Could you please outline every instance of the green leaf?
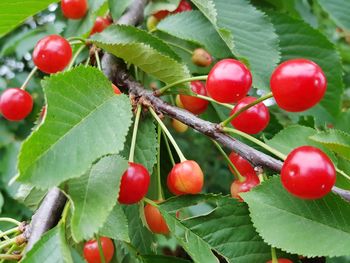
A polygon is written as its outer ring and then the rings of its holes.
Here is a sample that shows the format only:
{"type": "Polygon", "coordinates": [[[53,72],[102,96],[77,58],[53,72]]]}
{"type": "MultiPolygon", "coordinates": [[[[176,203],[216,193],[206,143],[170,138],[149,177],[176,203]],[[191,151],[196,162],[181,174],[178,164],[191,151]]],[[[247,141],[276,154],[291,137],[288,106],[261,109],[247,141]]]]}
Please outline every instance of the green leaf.
{"type": "MultiPolygon", "coordinates": [[[[137,134],[135,152],[134,157],[136,163],[139,163],[146,167],[146,168],[152,174],[153,167],[156,162],[157,158],[157,137],[156,128],[152,117],[148,117],[140,120],[137,134]]],[[[121,155],[128,159],[129,154],[133,130],[130,128],[124,148],[121,155]]]]}
{"type": "Polygon", "coordinates": [[[350,134],[347,133],[339,130],[332,129],[326,131],[320,132],[310,137],[310,139],[323,145],[327,148],[347,159],[350,160],[350,134]]]}
{"type": "Polygon", "coordinates": [[[325,0],[318,0],[318,2],[321,6],[330,16],[340,28],[350,31],[350,18],[349,14],[350,6],[350,1],[345,0],[331,0],[333,1],[325,0]]]}
{"type": "Polygon", "coordinates": [[[350,110],[349,110],[342,112],[337,118],[334,124],[334,128],[347,132],[350,130],[350,110]]]}
{"type": "Polygon", "coordinates": [[[341,257],[331,258],[327,258],[326,263],[350,263],[350,256],[345,256],[347,257],[341,257]]]}
{"type": "Polygon", "coordinates": [[[165,219],[171,231],[180,243],[195,262],[218,262],[218,260],[210,250],[214,250],[225,258],[227,262],[244,263],[257,263],[266,262],[270,257],[270,249],[257,234],[251,222],[248,210],[246,205],[228,197],[212,195],[197,195],[195,196],[183,196],[172,198],[165,202],[160,204],[159,208],[165,219]],[[207,213],[180,221],[176,218],[176,211],[179,209],[201,203],[206,202],[214,205],[213,210],[207,213]]]}
{"type": "MultiPolygon", "coordinates": [[[[341,97],[343,92],[342,71],[341,60],[339,55],[336,50],[335,46],[321,33],[304,22],[282,14],[275,13],[270,15],[272,21],[279,36],[281,53],[283,61],[296,58],[304,58],[309,59],[317,63],[323,70],[327,78],[327,92],[319,104],[335,117],[340,111],[341,97]]],[[[309,114],[306,110],[305,115],[309,114]]]]}
{"type": "Polygon", "coordinates": [[[56,0],[34,0],[30,1],[22,0],[0,0],[0,37],[11,31],[16,27],[25,21],[27,18],[32,16],[46,8],[52,3],[59,2],[56,0]]]}
{"type": "Polygon", "coordinates": [[[142,262],[145,263],[190,263],[190,261],[182,259],[177,257],[173,257],[158,255],[143,255],[142,258],[142,262]]]}
{"type": "Polygon", "coordinates": [[[139,207],[138,205],[127,205],[129,206],[124,206],[124,211],[127,217],[129,225],[129,235],[131,242],[132,245],[137,248],[140,253],[145,254],[151,254],[152,250],[151,246],[154,241],[154,237],[151,233],[143,224],[140,218],[140,214],[139,207]]]}
{"type": "Polygon", "coordinates": [[[63,224],[59,224],[59,225],[47,232],[41,238],[25,256],[21,262],[26,263],[51,262],[60,263],[73,263],[70,251],[65,239],[64,226],[63,224]]]}
{"type": "Polygon", "coordinates": [[[105,236],[110,237],[110,238],[127,242],[130,242],[129,236],[129,232],[127,219],[123,210],[119,203],[117,202],[104,223],[103,227],[98,231],[101,236],[105,236]]]}
{"type": "Polygon", "coordinates": [[[248,203],[250,214],[255,227],[259,233],[268,244],[288,252],[310,257],[319,256],[338,256],[349,255],[350,237],[350,204],[337,195],[331,193],[321,199],[310,201],[294,197],[284,189],[278,177],[274,177],[247,193],[242,194],[243,199],[248,203]]]}
{"type": "Polygon", "coordinates": [[[319,148],[327,154],[332,160],[336,165],[337,161],[335,155],[324,146],[321,144],[310,139],[311,136],[318,134],[316,130],[308,127],[297,125],[293,125],[284,129],[278,133],[271,139],[266,141],[267,144],[272,147],[287,155],[295,148],[302,146],[307,145],[313,146],[319,148]]]}
{"type": "Polygon", "coordinates": [[[146,7],[144,12],[146,17],[153,14],[159,11],[163,10],[174,11],[178,6],[180,2],[180,0],[153,0],[155,1],[150,1],[150,2],[146,7]]]}
{"type": "Polygon", "coordinates": [[[108,28],[101,33],[93,35],[91,41],[99,47],[135,65],[147,73],[166,83],[171,83],[189,77],[189,72],[185,65],[184,65],[179,62],[179,58],[173,50],[161,40],[151,35],[144,31],[131,26],[113,25],[108,28]]]}
{"type": "Polygon", "coordinates": [[[90,31],[93,26],[100,9],[106,7],[107,0],[88,0],[88,6],[89,6],[87,14],[82,19],[76,20],[68,20],[67,29],[64,33],[66,37],[76,36],[87,35],[90,31]]]}
{"type": "Polygon", "coordinates": [[[111,15],[112,15],[113,20],[117,21],[127,8],[133,2],[130,0],[108,0],[108,3],[111,15]]]}
{"type": "Polygon", "coordinates": [[[92,166],[91,170],[81,177],[73,179],[68,182],[68,193],[73,203],[73,213],[71,221],[71,225],[72,235],[75,241],[78,242],[92,238],[93,236],[103,224],[112,210],[118,198],[119,189],[121,177],[128,166],[128,162],[117,155],[112,155],[100,159],[96,164],[92,166]]]}
{"type": "Polygon", "coordinates": [[[193,11],[189,12],[184,12],[169,16],[161,21],[157,26],[157,29],[166,33],[174,36],[197,44],[204,47],[211,55],[217,58],[225,58],[233,55],[232,54],[227,46],[211,23],[210,23],[202,13],[198,11],[193,11]],[[190,27],[187,25],[191,25],[190,27]]]}
{"type": "Polygon", "coordinates": [[[124,95],[115,95],[109,81],[99,70],[92,68],[86,68],[81,66],[67,72],[53,75],[49,78],[44,79],[43,84],[48,105],[46,118],[42,125],[23,143],[19,157],[18,165],[20,174],[18,181],[29,183],[41,188],[48,188],[59,184],[67,179],[79,177],[88,170],[93,162],[102,156],[108,154],[116,154],[122,149],[131,121],[132,114],[129,98],[124,95]]]}
{"type": "Polygon", "coordinates": [[[269,90],[269,77],[279,61],[278,38],[271,23],[262,11],[259,11],[246,0],[226,1],[228,0],[191,0],[209,20],[214,26],[232,52],[235,56],[247,60],[253,75],[253,81],[256,88],[269,90]]]}

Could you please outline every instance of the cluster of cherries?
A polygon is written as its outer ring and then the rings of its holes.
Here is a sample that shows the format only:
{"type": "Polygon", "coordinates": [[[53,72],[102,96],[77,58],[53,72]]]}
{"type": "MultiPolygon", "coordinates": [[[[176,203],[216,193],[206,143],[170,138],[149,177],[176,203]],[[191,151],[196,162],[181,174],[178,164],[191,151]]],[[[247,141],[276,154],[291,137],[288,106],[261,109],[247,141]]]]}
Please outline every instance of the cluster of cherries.
{"type": "MultiPolygon", "coordinates": [[[[322,99],[326,90],[326,78],[321,68],[313,62],[305,59],[293,59],[280,64],[273,73],[270,81],[271,91],[276,102],[282,109],[292,112],[304,111],[312,107],[322,99]]],[[[298,197],[305,199],[321,198],[329,192],[335,183],[336,173],[332,161],[319,149],[309,146],[303,146],[293,150],[286,158],[281,173],[281,179],[284,186],[289,192],[298,197]]],[[[258,99],[247,95],[252,85],[252,75],[247,67],[239,61],[234,59],[224,59],[215,64],[208,75],[206,85],[199,81],[191,81],[191,88],[193,93],[209,97],[221,103],[237,103],[230,114],[233,115],[246,106],[251,104],[258,99]]],[[[43,72],[51,74],[64,70],[72,59],[72,48],[67,40],[57,35],[50,35],[40,40],[35,47],[33,53],[34,64],[43,72]]],[[[202,190],[204,178],[202,170],[196,162],[191,160],[187,160],[174,165],[167,178],[167,186],[173,195],[198,194],[202,190]]],[[[150,182],[150,176],[146,168],[140,164],[130,162],[128,168],[122,176],[118,201],[122,204],[135,204],[144,198],[147,193],[150,182]]],[[[12,121],[18,121],[23,119],[31,112],[33,105],[33,100],[30,94],[23,89],[17,88],[9,88],[0,96],[0,111],[5,118],[12,121]]],[[[262,101],[240,113],[230,122],[236,129],[249,134],[257,134],[266,128],[270,118],[268,109],[262,101]]],[[[231,188],[232,197],[241,199],[240,193],[248,191],[260,183],[259,179],[252,165],[236,153],[231,153],[229,157],[231,161],[243,178],[232,183],[231,188]]],[[[151,231],[155,233],[168,234],[169,229],[158,208],[148,204],[145,208],[145,217],[151,231]]],[[[61,4],[63,13],[69,19],[80,19],[85,16],[88,9],[87,0],[62,0],[61,4]]],[[[180,94],[177,100],[182,107],[195,114],[202,114],[208,108],[208,101],[194,96],[180,94]]],[[[85,243],[84,254],[88,262],[99,262],[98,246],[96,239],[85,243]]],[[[188,1],[182,0],[176,10],[172,12],[162,10],[153,15],[160,20],[170,14],[192,10],[188,1]]],[[[194,52],[195,61],[202,66],[209,66],[212,62],[211,56],[200,48],[194,52]]],[[[114,251],[113,243],[109,238],[101,237],[101,244],[107,262],[111,261],[114,251]]],[[[110,25],[111,21],[106,18],[98,17],[90,34],[100,32],[110,25]]],[[[120,94],[119,88],[112,86],[116,94],[120,94]]]]}

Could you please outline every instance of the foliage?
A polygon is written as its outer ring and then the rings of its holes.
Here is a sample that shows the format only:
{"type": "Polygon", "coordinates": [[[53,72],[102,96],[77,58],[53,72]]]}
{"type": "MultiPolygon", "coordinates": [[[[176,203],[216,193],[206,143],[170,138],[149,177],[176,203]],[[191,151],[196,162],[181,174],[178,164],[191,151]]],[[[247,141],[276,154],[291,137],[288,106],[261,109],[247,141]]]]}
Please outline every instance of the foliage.
{"type": "MultiPolygon", "coordinates": [[[[295,58],[307,58],[318,64],[325,73],[328,83],[324,98],[315,107],[300,113],[292,113],[280,110],[272,99],[267,101],[271,116],[268,128],[251,138],[236,136],[239,140],[273,157],[278,150],[281,156],[302,145],[311,145],[319,148],[327,154],[337,168],[337,187],[350,191],[350,124],[349,119],[350,95],[350,30],[349,1],[339,0],[290,1],[260,0],[191,0],[192,11],[171,14],[152,27],[147,29],[147,19],[160,10],[174,11],[182,0],[154,0],[149,2],[144,11],[145,18],[138,27],[130,25],[112,25],[100,33],[89,35],[96,18],[108,14],[116,21],[132,6],[130,0],[90,0],[88,13],[81,20],[67,20],[63,16],[57,1],[35,1],[1,0],[0,8],[0,91],[13,87],[20,87],[33,68],[31,53],[37,41],[48,34],[61,34],[70,40],[76,57],[65,71],[48,76],[36,71],[26,88],[35,101],[33,111],[24,121],[13,123],[0,116],[0,216],[29,221],[49,189],[59,187],[69,198],[58,224],[46,233],[24,257],[22,262],[82,262],[82,243],[99,235],[113,239],[116,251],[112,262],[192,262],[205,263],[218,262],[261,263],[271,259],[271,246],[276,248],[278,255],[300,262],[299,257],[325,257],[327,263],[350,262],[350,208],[348,202],[333,192],[318,200],[302,200],[290,195],[283,187],[276,172],[264,168],[262,176],[264,182],[249,192],[241,195],[244,201],[240,202],[228,196],[234,176],[229,170],[225,159],[208,138],[192,129],[181,134],[171,127],[169,118],[161,118],[187,158],[198,162],[204,173],[205,182],[202,194],[171,197],[166,181],[173,164],[170,152],[177,163],[180,157],[174,144],[167,147],[163,134],[147,108],[153,102],[128,95],[124,86],[119,87],[124,94],[115,95],[111,83],[99,68],[99,57],[106,51],[124,61],[131,76],[148,90],[157,89],[181,80],[208,74],[214,63],[225,58],[239,59],[252,71],[253,87],[248,95],[257,97],[268,92],[271,73],[279,63],[295,58]],[[134,150],[134,162],[142,164],[152,176],[147,198],[134,205],[122,205],[117,202],[123,174],[128,166],[128,156],[134,150]],[[143,208],[146,202],[157,206],[172,233],[164,238],[149,231],[143,208]],[[210,67],[202,68],[192,63],[191,56],[194,48],[203,48],[210,53],[214,62],[210,67]],[[139,120],[134,115],[137,101],[143,104],[133,149],[133,127],[139,120]],[[268,146],[255,146],[254,139],[264,142],[268,146]],[[151,201],[165,198],[164,202],[156,204],[151,201]],[[46,114],[41,114],[42,106],[46,106],[46,114]],[[269,147],[275,148],[275,152],[268,152],[269,147]]],[[[200,119],[217,123],[226,119],[229,113],[228,106],[212,102],[200,119]]],[[[173,106],[180,87],[190,88],[184,80],[160,98],[173,106]]],[[[10,224],[0,221],[1,231],[10,229],[10,224]]],[[[25,246],[13,248],[23,250],[25,246]]]]}

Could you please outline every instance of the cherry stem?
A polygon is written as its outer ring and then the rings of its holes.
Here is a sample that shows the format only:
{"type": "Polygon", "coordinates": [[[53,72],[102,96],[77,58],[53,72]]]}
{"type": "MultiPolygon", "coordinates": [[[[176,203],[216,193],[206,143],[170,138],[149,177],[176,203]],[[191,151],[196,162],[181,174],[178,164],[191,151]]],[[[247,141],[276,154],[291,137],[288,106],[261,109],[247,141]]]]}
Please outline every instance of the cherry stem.
{"type": "Polygon", "coordinates": [[[6,262],[4,261],[6,260],[17,260],[21,259],[21,255],[11,255],[12,252],[17,248],[17,244],[15,242],[8,250],[6,253],[7,254],[0,254],[0,259],[1,259],[0,263],[6,262]]]}
{"type": "Polygon", "coordinates": [[[175,163],[173,155],[169,144],[168,139],[166,136],[166,135],[162,130],[162,132],[166,146],[171,162],[174,167],[175,163]]]}
{"type": "Polygon", "coordinates": [[[18,221],[12,218],[4,217],[0,217],[0,222],[7,222],[15,224],[19,226],[21,225],[21,222],[18,221]]]}
{"type": "Polygon", "coordinates": [[[232,110],[234,107],[235,106],[227,103],[221,103],[207,96],[202,95],[198,94],[196,94],[193,96],[209,101],[215,103],[219,105],[221,105],[232,110]]]}
{"type": "Polygon", "coordinates": [[[160,124],[158,124],[157,133],[158,146],[157,163],[157,174],[158,192],[158,200],[162,200],[164,199],[163,196],[161,180],[160,162],[161,146],[161,140],[162,130],[160,124]]]}
{"type": "Polygon", "coordinates": [[[286,159],[286,155],[285,155],[277,150],[262,142],[254,137],[250,135],[240,131],[232,128],[225,127],[222,129],[226,132],[232,133],[240,136],[262,147],[263,148],[276,156],[281,159],[284,160],[286,159]]]}
{"type": "Polygon", "coordinates": [[[80,42],[85,44],[87,40],[83,38],[79,37],[70,37],[66,39],[70,42],[75,41],[75,40],[80,41],[80,42]]]}
{"type": "Polygon", "coordinates": [[[192,55],[193,53],[193,51],[181,46],[171,42],[166,41],[167,44],[175,47],[179,49],[181,49],[188,53],[192,55]]]}
{"type": "Polygon", "coordinates": [[[8,235],[10,235],[17,232],[18,230],[19,232],[19,228],[17,227],[10,229],[6,231],[0,233],[0,238],[10,239],[8,237],[8,235]]]}
{"type": "Polygon", "coordinates": [[[155,207],[158,207],[158,204],[152,200],[151,200],[146,197],[144,197],[143,200],[144,201],[149,204],[155,207]]]}
{"type": "Polygon", "coordinates": [[[135,119],[134,123],[132,139],[130,148],[129,157],[129,162],[134,162],[134,157],[136,142],[137,135],[139,122],[141,113],[141,109],[142,109],[140,104],[138,104],[137,107],[135,119]]]}
{"type": "Polygon", "coordinates": [[[278,263],[278,261],[275,248],[273,247],[271,247],[271,253],[272,259],[272,263],[278,263]]]}
{"type": "Polygon", "coordinates": [[[184,156],[176,142],[171,134],[162,121],[157,115],[151,107],[149,107],[149,109],[154,118],[155,118],[161,127],[174,147],[180,159],[180,162],[186,161],[187,160],[184,156]]]}
{"type": "Polygon", "coordinates": [[[69,63],[68,70],[70,70],[73,66],[75,61],[79,55],[83,50],[86,46],[84,45],[82,45],[76,52],[71,60],[70,65],[69,63]]]}
{"type": "Polygon", "coordinates": [[[14,238],[7,240],[4,241],[0,243],[0,251],[4,249],[4,248],[14,244],[16,244],[17,240],[17,237],[14,237],[14,238]]]}
{"type": "Polygon", "coordinates": [[[36,66],[31,70],[31,71],[25,80],[20,88],[20,89],[25,90],[26,87],[29,82],[38,69],[36,66]]]}
{"type": "Polygon", "coordinates": [[[89,66],[90,61],[90,57],[89,55],[85,63],[85,67],[89,66]]]}
{"type": "Polygon", "coordinates": [[[234,175],[240,182],[244,182],[246,180],[244,176],[241,175],[241,174],[232,162],[226,153],[220,145],[214,140],[212,140],[212,141],[219,151],[223,156],[230,166],[234,171],[234,175]]]}
{"type": "Polygon", "coordinates": [[[106,263],[105,258],[102,247],[101,241],[99,236],[97,235],[96,234],[96,238],[98,245],[99,253],[101,261],[101,263],[106,263]]]}
{"type": "Polygon", "coordinates": [[[94,52],[96,60],[97,66],[100,71],[102,71],[102,69],[99,55],[97,50],[94,51],[94,52]]]}
{"type": "Polygon", "coordinates": [[[171,83],[163,87],[156,91],[155,92],[157,96],[159,96],[163,94],[166,91],[172,87],[177,86],[177,85],[193,81],[198,80],[207,80],[208,75],[202,75],[204,76],[199,76],[188,78],[182,79],[178,81],[171,83]]]}
{"type": "Polygon", "coordinates": [[[336,172],[337,172],[347,179],[348,180],[350,181],[350,176],[343,171],[336,167],[336,172]]]}
{"type": "Polygon", "coordinates": [[[224,127],[228,125],[232,120],[245,111],[254,106],[265,100],[269,99],[269,98],[273,97],[273,95],[271,91],[270,93],[268,93],[254,101],[250,103],[243,107],[233,114],[228,118],[219,124],[224,127]]]}

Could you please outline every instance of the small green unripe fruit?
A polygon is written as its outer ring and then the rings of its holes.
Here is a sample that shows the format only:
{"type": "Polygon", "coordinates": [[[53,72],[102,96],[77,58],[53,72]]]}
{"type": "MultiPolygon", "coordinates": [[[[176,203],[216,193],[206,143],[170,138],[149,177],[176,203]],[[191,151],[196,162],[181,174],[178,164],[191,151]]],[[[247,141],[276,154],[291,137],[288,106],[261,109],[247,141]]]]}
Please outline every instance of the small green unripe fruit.
{"type": "Polygon", "coordinates": [[[150,31],[154,30],[159,22],[159,20],[154,16],[149,16],[147,20],[147,27],[148,31],[150,31]]]}

